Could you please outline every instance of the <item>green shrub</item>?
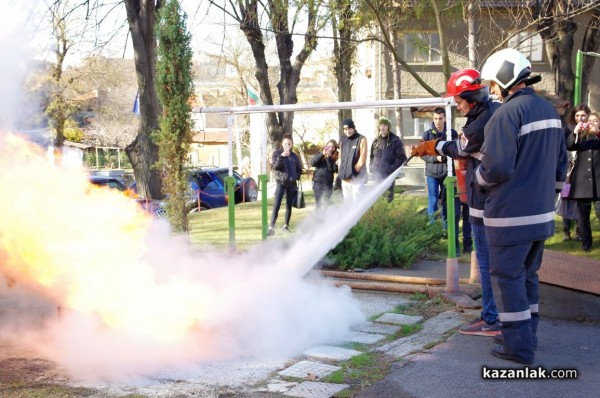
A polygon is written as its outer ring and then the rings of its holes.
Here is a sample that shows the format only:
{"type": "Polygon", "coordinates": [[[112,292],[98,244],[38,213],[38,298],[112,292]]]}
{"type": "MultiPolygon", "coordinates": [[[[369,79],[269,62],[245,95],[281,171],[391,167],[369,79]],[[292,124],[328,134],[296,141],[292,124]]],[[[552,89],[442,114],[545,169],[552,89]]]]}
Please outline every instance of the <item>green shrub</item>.
{"type": "Polygon", "coordinates": [[[395,201],[390,204],[383,200],[380,200],[368,210],[340,244],[329,253],[331,257],[337,265],[338,269],[344,270],[358,268],[387,267],[408,267],[416,257],[433,242],[439,240],[442,235],[442,228],[440,222],[429,225],[427,215],[418,211],[417,204],[407,201],[395,201]]]}

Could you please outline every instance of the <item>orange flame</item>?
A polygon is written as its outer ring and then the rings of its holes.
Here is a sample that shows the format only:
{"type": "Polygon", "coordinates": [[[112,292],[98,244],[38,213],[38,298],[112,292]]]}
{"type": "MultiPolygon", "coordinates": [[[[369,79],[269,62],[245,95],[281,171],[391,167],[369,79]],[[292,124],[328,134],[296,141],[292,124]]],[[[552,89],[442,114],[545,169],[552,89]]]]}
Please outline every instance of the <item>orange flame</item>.
{"type": "Polygon", "coordinates": [[[204,285],[178,276],[163,276],[143,258],[149,249],[145,240],[151,219],[132,199],[112,190],[91,185],[84,170],[64,169],[49,162],[37,148],[12,134],[0,138],[0,184],[3,188],[0,194],[0,254],[0,273],[22,285],[51,299],[59,306],[97,316],[105,325],[129,333],[142,333],[160,341],[179,341],[202,321],[212,291],[204,285]]]}

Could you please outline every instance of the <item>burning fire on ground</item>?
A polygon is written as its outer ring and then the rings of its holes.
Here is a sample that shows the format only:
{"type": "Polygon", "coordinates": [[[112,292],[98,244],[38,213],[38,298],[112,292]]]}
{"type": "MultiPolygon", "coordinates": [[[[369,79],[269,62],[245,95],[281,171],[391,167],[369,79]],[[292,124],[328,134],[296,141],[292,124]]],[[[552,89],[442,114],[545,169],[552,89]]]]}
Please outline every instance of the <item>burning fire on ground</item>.
{"type": "Polygon", "coordinates": [[[0,339],[27,345],[61,364],[72,376],[89,380],[122,381],[142,375],[153,375],[204,361],[237,357],[256,357],[294,354],[311,345],[339,339],[353,323],[363,319],[348,291],[305,281],[291,259],[303,264],[313,261],[302,244],[295,254],[278,247],[263,246],[233,257],[209,251],[193,252],[184,238],[172,236],[165,222],[153,220],[130,198],[111,190],[90,185],[85,170],[62,168],[51,164],[37,147],[14,135],[0,133],[0,295],[11,299],[11,317],[3,316],[0,307],[0,339]]]}

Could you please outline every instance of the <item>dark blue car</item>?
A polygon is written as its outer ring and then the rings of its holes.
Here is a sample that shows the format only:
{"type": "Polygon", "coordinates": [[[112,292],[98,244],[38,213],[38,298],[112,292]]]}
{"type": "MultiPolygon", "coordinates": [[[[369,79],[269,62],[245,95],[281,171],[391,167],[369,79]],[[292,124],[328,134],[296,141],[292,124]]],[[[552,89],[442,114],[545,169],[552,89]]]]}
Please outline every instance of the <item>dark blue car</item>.
{"type": "MultiPolygon", "coordinates": [[[[189,171],[190,185],[190,201],[188,205],[191,212],[192,211],[204,210],[227,206],[228,202],[227,194],[225,188],[224,178],[229,175],[229,168],[207,168],[205,169],[195,169],[189,171]]],[[[249,202],[256,201],[258,196],[257,183],[251,178],[242,178],[235,170],[232,175],[235,180],[234,191],[235,203],[249,202]]]]}

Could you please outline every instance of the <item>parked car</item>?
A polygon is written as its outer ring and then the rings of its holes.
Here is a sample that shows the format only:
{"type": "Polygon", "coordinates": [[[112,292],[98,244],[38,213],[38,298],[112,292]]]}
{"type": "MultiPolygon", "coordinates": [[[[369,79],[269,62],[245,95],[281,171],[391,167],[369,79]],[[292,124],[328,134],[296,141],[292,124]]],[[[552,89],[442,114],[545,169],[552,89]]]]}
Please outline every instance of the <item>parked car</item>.
{"type": "MultiPolygon", "coordinates": [[[[225,188],[224,178],[229,175],[229,169],[222,167],[211,167],[209,168],[189,170],[188,202],[187,207],[189,212],[194,212],[227,206],[228,202],[228,198],[225,188]]],[[[253,178],[243,178],[234,170],[233,175],[235,181],[234,190],[235,204],[257,201],[258,196],[258,186],[253,178]]],[[[134,192],[138,192],[135,181],[128,188],[134,192]]]]}
{"type": "Polygon", "coordinates": [[[140,207],[152,215],[159,218],[163,217],[166,212],[160,200],[147,200],[138,198],[136,193],[125,185],[120,179],[113,177],[100,176],[94,175],[96,176],[90,176],[89,180],[93,185],[111,188],[119,191],[128,196],[133,198],[140,207]]]}
{"type": "MultiPolygon", "coordinates": [[[[229,175],[229,168],[215,168],[195,169],[189,171],[190,185],[190,202],[188,204],[190,211],[204,210],[227,206],[228,202],[227,194],[225,188],[224,178],[229,175]]],[[[235,199],[235,204],[256,201],[258,196],[258,188],[254,179],[250,178],[243,178],[235,171],[233,171],[235,199]]]]}

